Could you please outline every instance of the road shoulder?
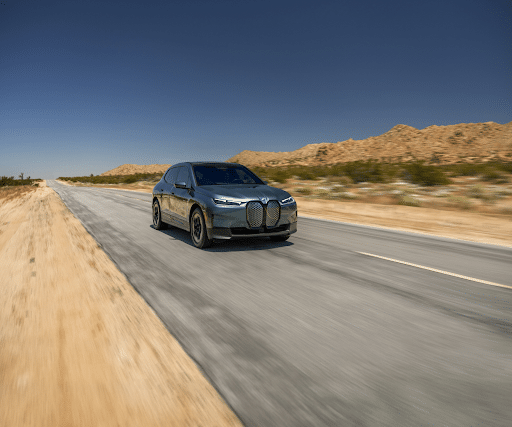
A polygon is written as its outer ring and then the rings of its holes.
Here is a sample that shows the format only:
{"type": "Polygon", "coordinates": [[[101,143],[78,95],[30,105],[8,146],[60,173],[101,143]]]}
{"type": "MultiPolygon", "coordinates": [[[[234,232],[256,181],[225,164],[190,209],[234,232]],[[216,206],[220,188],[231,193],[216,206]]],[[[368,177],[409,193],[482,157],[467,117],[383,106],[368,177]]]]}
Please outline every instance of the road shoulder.
{"type": "Polygon", "coordinates": [[[0,349],[0,425],[11,426],[99,425],[170,426],[241,426],[237,418],[155,314],[63,203],[51,188],[41,187],[19,198],[0,204],[0,257],[2,264],[0,279],[0,335],[2,342],[0,349]]]}

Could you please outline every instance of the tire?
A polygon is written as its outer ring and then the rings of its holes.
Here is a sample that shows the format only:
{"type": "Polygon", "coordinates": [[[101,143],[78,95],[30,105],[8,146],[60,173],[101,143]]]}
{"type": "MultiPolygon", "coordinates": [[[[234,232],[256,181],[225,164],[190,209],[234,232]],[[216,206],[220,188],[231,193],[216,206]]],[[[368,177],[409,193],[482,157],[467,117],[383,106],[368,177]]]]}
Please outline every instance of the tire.
{"type": "Polygon", "coordinates": [[[206,248],[212,245],[213,239],[208,238],[205,220],[202,212],[200,208],[195,208],[191,216],[190,223],[190,228],[191,238],[193,243],[196,247],[201,249],[206,248]]]}
{"type": "Polygon", "coordinates": [[[289,239],[290,235],[282,235],[280,236],[270,236],[270,240],[273,242],[283,242],[289,239]]]}
{"type": "Polygon", "coordinates": [[[156,198],[153,202],[153,225],[156,230],[160,230],[165,229],[167,228],[167,224],[163,222],[162,221],[160,204],[156,198]]]}

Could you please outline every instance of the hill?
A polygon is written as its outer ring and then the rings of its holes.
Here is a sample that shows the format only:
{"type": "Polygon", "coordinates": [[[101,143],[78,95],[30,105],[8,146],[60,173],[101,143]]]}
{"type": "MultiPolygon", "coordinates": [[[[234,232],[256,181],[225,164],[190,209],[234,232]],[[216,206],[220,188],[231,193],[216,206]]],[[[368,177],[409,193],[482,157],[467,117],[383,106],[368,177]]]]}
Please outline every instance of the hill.
{"type": "Polygon", "coordinates": [[[141,173],[147,173],[151,174],[156,173],[163,173],[172,165],[168,164],[159,164],[145,165],[129,164],[125,164],[103,173],[99,176],[125,175],[131,175],[141,173]]]}
{"type": "Polygon", "coordinates": [[[309,144],[297,150],[288,152],[263,152],[244,150],[227,161],[240,163],[250,167],[259,166],[307,165],[314,166],[357,161],[373,160],[396,163],[417,160],[422,160],[434,164],[479,163],[491,161],[512,161],[512,121],[506,124],[488,123],[463,123],[455,125],[441,126],[433,125],[420,130],[400,123],[382,135],[360,140],[349,139],[345,141],[334,143],[309,144]]]}

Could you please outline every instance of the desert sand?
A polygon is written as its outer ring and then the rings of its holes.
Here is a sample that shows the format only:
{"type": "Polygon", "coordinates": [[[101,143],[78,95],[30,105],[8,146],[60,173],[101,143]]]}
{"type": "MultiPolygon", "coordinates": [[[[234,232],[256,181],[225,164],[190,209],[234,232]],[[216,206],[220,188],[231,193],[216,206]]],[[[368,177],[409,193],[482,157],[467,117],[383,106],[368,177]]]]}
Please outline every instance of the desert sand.
{"type": "Polygon", "coordinates": [[[50,187],[39,188],[0,189],[0,198],[0,359],[0,426],[10,427],[101,426],[241,426],[240,422],[153,312],[50,187]]]}
{"type": "Polygon", "coordinates": [[[512,217],[487,215],[471,212],[453,211],[393,205],[382,205],[367,203],[349,203],[338,201],[314,200],[296,197],[299,215],[309,217],[325,219],[418,233],[441,237],[445,237],[468,241],[512,247],[512,217]]]}

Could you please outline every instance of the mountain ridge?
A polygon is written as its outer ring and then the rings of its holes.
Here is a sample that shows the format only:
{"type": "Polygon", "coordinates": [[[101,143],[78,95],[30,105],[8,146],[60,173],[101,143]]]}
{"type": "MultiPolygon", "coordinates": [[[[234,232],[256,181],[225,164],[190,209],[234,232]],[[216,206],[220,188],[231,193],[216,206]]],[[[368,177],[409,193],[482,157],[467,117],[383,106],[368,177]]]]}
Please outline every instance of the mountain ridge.
{"type": "Polygon", "coordinates": [[[464,123],[442,126],[432,125],[420,130],[408,125],[398,124],[383,134],[360,140],[350,139],[334,143],[326,143],[308,144],[296,150],[285,152],[269,152],[245,150],[227,160],[251,167],[258,166],[266,167],[271,166],[305,165],[314,166],[348,162],[373,160],[396,163],[419,160],[437,164],[474,163],[493,161],[512,161],[512,122],[501,124],[493,122],[483,123],[464,123]]]}

